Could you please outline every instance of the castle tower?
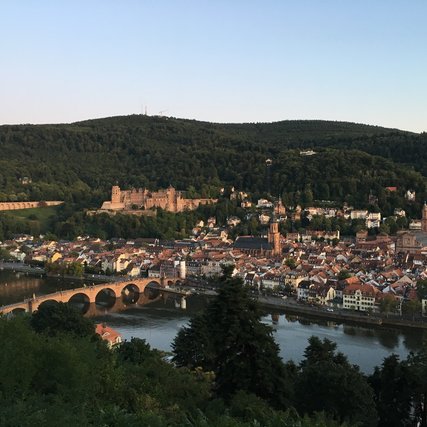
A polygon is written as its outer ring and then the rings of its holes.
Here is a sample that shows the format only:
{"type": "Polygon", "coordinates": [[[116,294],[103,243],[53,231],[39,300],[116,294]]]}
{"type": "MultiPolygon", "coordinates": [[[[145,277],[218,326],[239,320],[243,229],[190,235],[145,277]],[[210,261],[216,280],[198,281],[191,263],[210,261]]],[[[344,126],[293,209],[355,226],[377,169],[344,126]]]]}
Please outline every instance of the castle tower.
{"type": "Polygon", "coordinates": [[[177,193],[175,189],[171,184],[166,191],[167,193],[167,210],[171,211],[172,212],[177,212],[177,193]]]}
{"type": "Polygon", "coordinates": [[[273,248],[273,250],[272,255],[276,256],[281,254],[281,244],[280,239],[279,224],[274,214],[270,222],[268,234],[268,242],[272,244],[273,248]]]}
{"type": "Polygon", "coordinates": [[[422,209],[422,216],[421,225],[421,229],[423,232],[427,232],[427,206],[426,202],[425,202],[422,209]]]}
{"type": "Polygon", "coordinates": [[[112,187],[112,196],[111,200],[112,204],[116,203],[120,203],[120,199],[121,193],[120,187],[117,185],[116,185],[112,187]]]}

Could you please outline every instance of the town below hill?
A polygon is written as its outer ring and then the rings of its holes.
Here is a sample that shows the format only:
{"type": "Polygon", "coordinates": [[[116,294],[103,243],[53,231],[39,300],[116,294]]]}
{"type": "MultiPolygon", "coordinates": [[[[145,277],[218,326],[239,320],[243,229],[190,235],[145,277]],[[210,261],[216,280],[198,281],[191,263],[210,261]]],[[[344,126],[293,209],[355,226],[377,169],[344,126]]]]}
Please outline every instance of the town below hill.
{"type": "Polygon", "coordinates": [[[56,276],[119,278],[152,278],[173,277],[188,281],[194,288],[215,288],[220,295],[207,312],[191,320],[174,341],[174,362],[185,369],[176,369],[140,339],[124,343],[112,352],[93,339],[94,327],[64,304],[52,309],[68,312],[67,316],[44,316],[42,307],[33,317],[0,317],[3,347],[0,419],[12,425],[74,424],[77,417],[82,425],[267,425],[405,425],[426,424],[425,349],[403,361],[393,354],[368,379],[327,339],[311,338],[300,365],[282,363],[269,328],[262,323],[252,294],[267,303],[273,299],[286,305],[329,315],[362,316],[371,319],[395,319],[422,325],[427,312],[427,206],[422,206],[427,197],[427,135],[352,123],[317,121],[286,121],[274,123],[218,124],[171,118],[134,115],[59,125],[0,126],[0,201],[28,209],[0,213],[0,260],[13,261],[56,276]],[[17,203],[39,203],[47,200],[64,200],[61,206],[31,208],[17,203]],[[224,343],[234,345],[224,350],[224,343]]]}
{"type": "MultiPolygon", "coordinates": [[[[396,239],[383,235],[368,237],[366,233],[359,233],[355,239],[342,241],[338,239],[315,239],[308,235],[300,236],[297,232],[280,236],[280,253],[274,254],[268,247],[268,238],[240,241],[238,236],[235,241],[213,231],[204,235],[202,239],[162,240],[153,238],[117,239],[103,240],[99,238],[81,237],[73,241],[36,239],[26,234],[0,243],[0,259],[12,260],[43,268],[50,274],[74,276],[98,275],[102,277],[123,276],[127,278],[150,277],[154,279],[162,277],[177,277],[210,287],[226,265],[234,265],[234,275],[242,278],[246,286],[258,294],[294,298],[301,304],[335,310],[372,314],[378,313],[420,321],[427,312],[427,261],[422,249],[410,252],[396,249],[396,239]]],[[[274,233],[274,222],[271,226],[274,233]]]]}

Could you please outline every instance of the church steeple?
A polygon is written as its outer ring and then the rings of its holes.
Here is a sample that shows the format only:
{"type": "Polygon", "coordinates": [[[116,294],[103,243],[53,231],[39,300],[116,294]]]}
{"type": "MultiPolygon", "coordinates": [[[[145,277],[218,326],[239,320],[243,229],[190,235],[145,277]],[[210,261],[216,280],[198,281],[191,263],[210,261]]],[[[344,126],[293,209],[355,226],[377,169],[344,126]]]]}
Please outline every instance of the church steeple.
{"type": "Polygon", "coordinates": [[[423,232],[427,232],[427,205],[425,201],[422,209],[422,213],[421,228],[423,232]]]}
{"type": "Polygon", "coordinates": [[[268,242],[273,245],[273,250],[272,254],[275,255],[280,255],[281,253],[281,244],[280,239],[279,224],[274,211],[270,221],[268,235],[268,242]]]}

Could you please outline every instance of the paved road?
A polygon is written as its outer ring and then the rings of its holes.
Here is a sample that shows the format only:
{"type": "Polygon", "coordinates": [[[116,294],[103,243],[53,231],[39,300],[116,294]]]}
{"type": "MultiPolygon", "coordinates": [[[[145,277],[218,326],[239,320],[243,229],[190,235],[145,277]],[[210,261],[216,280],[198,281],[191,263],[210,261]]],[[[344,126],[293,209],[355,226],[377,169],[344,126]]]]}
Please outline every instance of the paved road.
{"type": "Polygon", "coordinates": [[[23,263],[15,262],[0,261],[0,269],[8,270],[12,270],[22,272],[34,273],[39,274],[44,274],[44,269],[40,267],[35,267],[24,264],[23,263]]]}
{"type": "MultiPolygon", "coordinates": [[[[427,329],[427,321],[423,319],[413,321],[396,316],[389,315],[389,318],[379,314],[372,314],[368,316],[366,313],[356,312],[348,310],[334,308],[333,311],[328,310],[328,307],[309,306],[309,305],[298,303],[294,297],[289,297],[285,300],[280,297],[258,295],[257,299],[262,306],[279,310],[286,310],[295,314],[305,315],[320,318],[324,318],[337,321],[350,322],[368,325],[379,325],[395,327],[406,327],[422,329],[427,329]]],[[[210,295],[217,294],[213,290],[195,286],[194,285],[187,287],[194,289],[198,292],[210,295]]]]}

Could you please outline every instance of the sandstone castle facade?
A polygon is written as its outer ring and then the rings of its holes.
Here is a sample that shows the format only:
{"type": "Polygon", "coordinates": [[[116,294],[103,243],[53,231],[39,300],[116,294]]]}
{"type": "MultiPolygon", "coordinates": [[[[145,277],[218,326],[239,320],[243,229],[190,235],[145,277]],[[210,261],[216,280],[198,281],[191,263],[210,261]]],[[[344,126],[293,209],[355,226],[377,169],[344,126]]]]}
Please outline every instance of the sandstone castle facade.
{"type": "Polygon", "coordinates": [[[165,190],[160,190],[156,192],[152,192],[145,188],[143,189],[121,190],[119,186],[113,186],[111,200],[103,203],[101,210],[116,211],[129,211],[133,209],[141,209],[148,210],[154,208],[161,208],[167,211],[174,212],[181,212],[185,210],[191,210],[195,209],[202,204],[216,203],[218,199],[188,199],[183,197],[183,193],[170,186],[165,190]]]}

